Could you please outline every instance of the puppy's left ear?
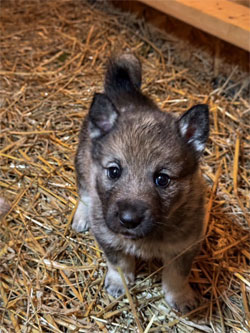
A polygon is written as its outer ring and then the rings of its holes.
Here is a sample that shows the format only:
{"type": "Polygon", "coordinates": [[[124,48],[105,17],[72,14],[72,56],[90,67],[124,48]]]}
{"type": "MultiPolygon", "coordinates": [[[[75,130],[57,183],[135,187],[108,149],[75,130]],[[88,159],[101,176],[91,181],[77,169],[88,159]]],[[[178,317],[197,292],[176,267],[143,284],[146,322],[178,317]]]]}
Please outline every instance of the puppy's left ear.
{"type": "Polygon", "coordinates": [[[209,112],[208,105],[204,104],[201,104],[194,106],[182,115],[178,121],[177,121],[179,129],[180,134],[186,143],[192,146],[198,156],[202,153],[205,148],[205,145],[208,138],[209,132],[209,112]]]}
{"type": "Polygon", "coordinates": [[[92,139],[101,137],[103,136],[112,130],[118,117],[118,112],[116,108],[112,102],[106,94],[96,93],[93,98],[93,100],[89,112],[89,119],[88,117],[89,125],[89,132],[92,139]]]}

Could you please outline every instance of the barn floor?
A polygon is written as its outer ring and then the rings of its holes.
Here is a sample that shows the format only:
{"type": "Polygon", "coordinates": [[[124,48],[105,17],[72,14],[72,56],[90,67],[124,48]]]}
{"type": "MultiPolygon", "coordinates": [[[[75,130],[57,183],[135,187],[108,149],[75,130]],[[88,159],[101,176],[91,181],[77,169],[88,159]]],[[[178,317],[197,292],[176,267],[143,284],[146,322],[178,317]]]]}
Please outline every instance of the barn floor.
{"type": "Polygon", "coordinates": [[[1,42],[0,93],[0,197],[10,204],[10,209],[0,220],[0,332],[145,332],[248,332],[250,328],[250,273],[249,269],[250,253],[249,227],[250,193],[250,124],[249,77],[237,65],[221,64],[221,74],[214,79],[214,58],[207,54],[203,47],[193,47],[168,34],[164,34],[144,22],[101,3],[92,5],[82,0],[16,0],[10,1],[2,0],[0,15],[1,42]],[[202,163],[202,168],[208,185],[206,225],[206,233],[201,252],[194,263],[190,279],[202,299],[201,306],[185,316],[181,316],[169,307],[162,296],[160,281],[160,263],[138,263],[136,284],[129,292],[131,297],[121,296],[118,300],[108,296],[103,287],[106,268],[104,257],[91,233],[77,234],[71,230],[71,223],[77,199],[73,161],[82,119],[89,107],[93,93],[101,90],[106,61],[113,51],[130,49],[138,55],[143,65],[143,91],[152,97],[163,110],[180,113],[197,103],[209,103],[211,112],[211,135],[202,163]]]}

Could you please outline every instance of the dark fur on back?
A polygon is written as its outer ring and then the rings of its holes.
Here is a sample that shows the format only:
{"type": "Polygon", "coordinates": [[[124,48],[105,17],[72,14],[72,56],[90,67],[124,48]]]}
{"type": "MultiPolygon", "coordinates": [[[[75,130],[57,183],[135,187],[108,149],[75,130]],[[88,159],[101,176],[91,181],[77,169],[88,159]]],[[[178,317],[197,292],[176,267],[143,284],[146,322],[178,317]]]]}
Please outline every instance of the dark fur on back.
{"type": "Polygon", "coordinates": [[[183,311],[193,304],[194,297],[187,282],[187,277],[191,267],[192,260],[199,247],[199,240],[202,234],[204,211],[204,190],[199,168],[199,159],[204,149],[209,130],[208,115],[208,107],[202,104],[193,107],[178,119],[170,113],[160,111],[154,103],[141,92],[141,66],[139,61],[133,54],[124,54],[110,61],[106,75],[104,93],[95,95],[88,115],[83,122],[76,157],[76,169],[79,191],[81,198],[73,223],[73,228],[78,231],[86,230],[89,226],[106,255],[109,268],[105,284],[108,292],[116,296],[123,288],[116,269],[117,264],[122,267],[128,282],[133,281],[134,256],[145,258],[160,257],[164,263],[188,249],[171,267],[172,273],[163,272],[163,288],[168,302],[183,311]],[[180,290],[184,288],[188,296],[180,298],[180,290]]]}

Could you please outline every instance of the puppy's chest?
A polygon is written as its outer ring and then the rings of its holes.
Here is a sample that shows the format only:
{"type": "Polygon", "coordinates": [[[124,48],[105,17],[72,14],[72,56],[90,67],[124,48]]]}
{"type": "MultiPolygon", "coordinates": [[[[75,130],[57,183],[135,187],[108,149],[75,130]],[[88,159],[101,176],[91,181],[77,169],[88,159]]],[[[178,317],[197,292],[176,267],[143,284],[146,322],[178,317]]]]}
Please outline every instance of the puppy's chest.
{"type": "Polygon", "coordinates": [[[123,250],[124,252],[133,256],[147,260],[155,258],[160,258],[162,259],[167,257],[171,257],[176,253],[178,253],[180,249],[180,245],[178,244],[171,244],[167,242],[162,241],[160,242],[154,241],[150,241],[140,240],[142,241],[138,241],[132,242],[134,241],[123,242],[123,250]]]}

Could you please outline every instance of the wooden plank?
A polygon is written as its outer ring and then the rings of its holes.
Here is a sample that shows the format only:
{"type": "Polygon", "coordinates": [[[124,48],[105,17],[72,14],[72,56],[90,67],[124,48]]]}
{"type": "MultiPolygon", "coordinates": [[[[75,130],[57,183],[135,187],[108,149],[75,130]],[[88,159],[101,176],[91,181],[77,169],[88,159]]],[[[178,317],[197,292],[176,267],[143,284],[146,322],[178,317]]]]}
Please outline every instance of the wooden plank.
{"type": "Polygon", "coordinates": [[[248,51],[250,51],[250,9],[237,3],[226,0],[137,0],[156,9],[172,16],[198,28],[204,31],[228,42],[248,51]]]}

